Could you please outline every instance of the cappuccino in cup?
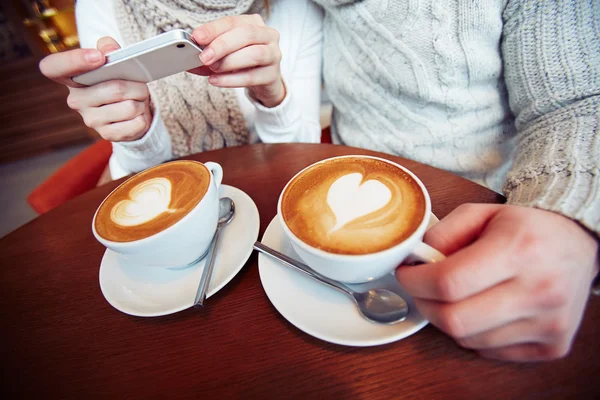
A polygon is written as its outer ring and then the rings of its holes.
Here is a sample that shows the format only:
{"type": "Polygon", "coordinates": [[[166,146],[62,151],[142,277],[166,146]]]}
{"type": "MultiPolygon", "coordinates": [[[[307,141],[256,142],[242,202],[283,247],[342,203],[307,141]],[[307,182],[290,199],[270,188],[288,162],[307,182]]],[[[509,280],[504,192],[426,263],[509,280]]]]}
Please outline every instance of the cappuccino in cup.
{"type": "Polygon", "coordinates": [[[368,254],[384,250],[404,241],[418,228],[425,215],[425,197],[417,182],[407,173],[391,164],[374,158],[358,157],[346,157],[336,159],[310,167],[288,185],[282,196],[282,217],[291,231],[302,241],[314,247],[331,253],[348,254],[368,254]]]}
{"type": "Polygon", "coordinates": [[[153,267],[179,268],[192,264],[205,253],[215,232],[218,218],[218,188],[222,179],[222,169],[219,164],[208,162],[204,164],[198,162],[182,160],[162,164],[144,171],[130,178],[115,189],[102,203],[95,214],[92,226],[94,235],[101,243],[121,256],[137,264],[153,267]]]}
{"type": "Polygon", "coordinates": [[[283,228],[295,251],[307,265],[329,278],[348,283],[360,283],[379,278],[395,269],[402,261],[411,255],[415,260],[430,262],[443,258],[442,254],[421,242],[429,221],[431,206],[428,194],[424,186],[416,176],[400,165],[381,158],[365,156],[343,156],[325,160],[309,166],[293,177],[283,190],[278,203],[278,216],[283,228]]]}
{"type": "Polygon", "coordinates": [[[153,235],[164,230],[179,221],[195,207],[207,192],[210,181],[210,172],[203,164],[191,161],[182,161],[158,166],[134,176],[116,189],[102,204],[98,210],[94,225],[96,232],[104,239],[116,242],[128,242],[142,239],[153,235]]]}

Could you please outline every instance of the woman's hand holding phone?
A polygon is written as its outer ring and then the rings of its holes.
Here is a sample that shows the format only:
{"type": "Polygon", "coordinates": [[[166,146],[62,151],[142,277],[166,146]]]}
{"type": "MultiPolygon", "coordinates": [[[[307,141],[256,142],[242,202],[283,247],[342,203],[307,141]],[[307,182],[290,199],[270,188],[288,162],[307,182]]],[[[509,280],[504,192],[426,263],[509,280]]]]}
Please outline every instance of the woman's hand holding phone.
{"type": "Polygon", "coordinates": [[[267,107],[274,107],[280,104],[286,96],[286,89],[280,71],[281,52],[279,46],[279,31],[266,26],[261,16],[257,15],[241,15],[220,18],[195,29],[192,35],[198,45],[204,46],[200,58],[204,65],[189,72],[209,77],[209,82],[214,86],[231,88],[240,87],[248,88],[252,96],[267,107]]]}
{"type": "Polygon", "coordinates": [[[104,37],[97,42],[97,49],[78,49],[50,55],[43,59],[40,63],[40,71],[47,77],[67,86],[70,92],[67,101],[69,107],[79,112],[87,126],[97,131],[104,139],[115,142],[138,140],[145,135],[151,125],[152,117],[149,100],[150,96],[147,85],[143,83],[121,80],[108,81],[87,87],[75,82],[70,78],[96,69],[105,64],[107,54],[119,49],[118,43],[110,37],[104,37]]]}
{"type": "MultiPolygon", "coordinates": [[[[281,52],[279,46],[279,34],[277,30],[267,27],[260,15],[241,15],[221,18],[194,29],[193,36],[198,45],[205,46],[199,58],[204,65],[189,72],[208,77],[209,82],[214,86],[230,88],[241,87],[248,88],[253,97],[267,107],[274,107],[280,104],[286,96],[286,90],[280,71],[281,52]]],[[[117,142],[138,140],[146,134],[152,123],[152,115],[150,105],[150,94],[146,83],[123,80],[110,80],[90,86],[85,86],[73,81],[72,77],[101,68],[106,62],[106,55],[121,48],[117,42],[108,36],[98,40],[97,49],[80,49],[49,55],[40,62],[40,70],[47,77],[67,86],[70,93],[67,100],[69,107],[80,113],[86,125],[95,130],[106,140],[117,142]]]]}

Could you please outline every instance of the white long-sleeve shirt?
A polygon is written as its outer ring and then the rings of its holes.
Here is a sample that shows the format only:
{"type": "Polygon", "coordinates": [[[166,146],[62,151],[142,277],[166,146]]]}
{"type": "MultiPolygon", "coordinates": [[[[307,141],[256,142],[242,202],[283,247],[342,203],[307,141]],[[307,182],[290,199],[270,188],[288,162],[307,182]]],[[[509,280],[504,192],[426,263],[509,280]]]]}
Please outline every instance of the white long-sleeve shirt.
{"type": "MultiPolygon", "coordinates": [[[[319,121],[322,54],[322,11],[309,0],[278,0],[272,4],[266,24],[280,32],[280,47],[282,54],[281,73],[287,88],[286,97],[280,105],[272,108],[267,108],[248,97],[244,88],[235,89],[241,110],[250,133],[251,142],[318,142],[320,138],[320,125],[319,121]]],[[[169,134],[160,116],[160,110],[156,110],[149,130],[141,139],[130,142],[113,142],[113,152],[109,164],[112,178],[116,179],[136,172],[173,158],[169,134]]],[[[119,43],[123,43],[117,24],[113,1],[79,0],[76,7],[76,15],[81,48],[95,48],[99,38],[109,35],[119,43]]]]}

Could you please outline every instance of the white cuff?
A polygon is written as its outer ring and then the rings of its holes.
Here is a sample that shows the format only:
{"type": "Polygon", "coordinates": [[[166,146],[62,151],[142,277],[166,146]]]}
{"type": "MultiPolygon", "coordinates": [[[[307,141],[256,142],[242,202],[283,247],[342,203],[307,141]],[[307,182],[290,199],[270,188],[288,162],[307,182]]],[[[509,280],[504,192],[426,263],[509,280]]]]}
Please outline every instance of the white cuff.
{"type": "Polygon", "coordinates": [[[112,178],[124,176],[135,172],[139,172],[150,167],[157,165],[172,158],[172,150],[170,136],[158,112],[154,116],[151,126],[147,133],[139,140],[128,142],[113,142],[113,154],[109,163],[112,178]]]}
{"type": "Polygon", "coordinates": [[[144,136],[137,140],[125,142],[113,142],[113,147],[118,146],[124,155],[138,158],[143,157],[150,157],[164,151],[165,141],[165,137],[168,137],[168,132],[159,114],[155,113],[150,127],[144,136]]]}
{"type": "Polygon", "coordinates": [[[266,130],[272,132],[289,132],[290,127],[297,123],[302,119],[302,115],[298,107],[294,107],[293,102],[291,99],[292,95],[291,91],[286,88],[286,94],[282,102],[278,105],[272,108],[266,107],[253,97],[247,88],[245,91],[246,95],[250,101],[257,109],[256,120],[257,129],[259,125],[266,130]]]}

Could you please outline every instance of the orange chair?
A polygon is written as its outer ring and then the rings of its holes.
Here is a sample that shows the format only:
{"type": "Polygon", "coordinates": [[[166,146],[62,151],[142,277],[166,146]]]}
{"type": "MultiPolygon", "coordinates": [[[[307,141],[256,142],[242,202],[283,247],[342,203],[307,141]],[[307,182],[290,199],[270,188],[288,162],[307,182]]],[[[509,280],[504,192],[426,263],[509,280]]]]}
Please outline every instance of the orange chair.
{"type": "Polygon", "coordinates": [[[98,140],[66,163],[53,174],[33,190],[26,199],[33,209],[40,214],[42,214],[75,197],[95,187],[103,172],[107,165],[112,152],[112,147],[111,143],[105,140],[98,140]]]}
{"type": "MultiPolygon", "coordinates": [[[[33,190],[27,198],[29,204],[37,213],[42,214],[79,195],[95,187],[107,165],[112,152],[112,144],[105,140],[99,140],[84,150],[64,165],[41,184],[33,190]]],[[[321,143],[332,143],[329,126],[322,130],[321,143]]]]}

